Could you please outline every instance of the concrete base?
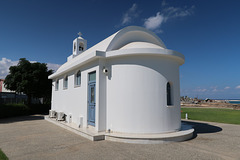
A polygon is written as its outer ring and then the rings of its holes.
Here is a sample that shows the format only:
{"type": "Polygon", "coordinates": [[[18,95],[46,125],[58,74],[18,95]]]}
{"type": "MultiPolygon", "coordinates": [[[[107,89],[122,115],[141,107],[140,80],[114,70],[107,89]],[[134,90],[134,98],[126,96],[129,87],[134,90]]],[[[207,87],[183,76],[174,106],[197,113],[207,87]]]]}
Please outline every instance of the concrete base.
{"type": "Polygon", "coordinates": [[[180,131],[168,133],[154,134],[135,134],[117,133],[106,133],[105,135],[105,139],[107,140],[120,142],[129,143],[148,144],[155,144],[173,142],[178,142],[187,140],[192,138],[193,136],[194,129],[190,126],[182,123],[182,127],[180,131]]]}
{"type": "Polygon", "coordinates": [[[92,129],[91,127],[87,128],[79,128],[75,125],[71,123],[67,123],[63,121],[57,121],[53,118],[49,118],[48,116],[44,116],[46,120],[64,128],[88,139],[94,141],[102,140],[106,140],[120,142],[128,143],[149,144],[155,144],[173,142],[178,142],[187,140],[192,138],[194,130],[192,127],[186,124],[182,123],[182,126],[180,131],[168,133],[156,134],[134,134],[120,133],[116,133],[96,132],[93,127],[92,129]]]}
{"type": "Polygon", "coordinates": [[[95,141],[104,140],[105,138],[105,132],[96,132],[93,127],[85,128],[80,128],[76,125],[73,123],[68,123],[64,121],[58,121],[54,118],[50,118],[49,116],[45,116],[44,119],[59,126],[68,130],[77,134],[90,140],[95,141]]]}

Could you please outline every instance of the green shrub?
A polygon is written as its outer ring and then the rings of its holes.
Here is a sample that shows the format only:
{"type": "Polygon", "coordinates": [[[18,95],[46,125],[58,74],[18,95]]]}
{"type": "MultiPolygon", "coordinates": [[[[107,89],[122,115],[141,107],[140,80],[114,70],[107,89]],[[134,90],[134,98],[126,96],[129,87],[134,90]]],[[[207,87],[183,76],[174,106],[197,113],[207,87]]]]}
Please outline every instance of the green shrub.
{"type": "Polygon", "coordinates": [[[27,115],[36,114],[44,114],[48,113],[49,109],[50,109],[50,105],[40,104],[33,104],[29,106],[24,104],[4,104],[0,105],[0,118],[12,117],[17,116],[27,115]]]}
{"type": "Polygon", "coordinates": [[[0,148],[0,160],[8,160],[8,158],[0,148]]]}
{"type": "Polygon", "coordinates": [[[29,107],[23,104],[3,104],[5,105],[0,105],[0,118],[10,117],[22,115],[26,115],[29,114],[29,109],[30,111],[29,107]]]}

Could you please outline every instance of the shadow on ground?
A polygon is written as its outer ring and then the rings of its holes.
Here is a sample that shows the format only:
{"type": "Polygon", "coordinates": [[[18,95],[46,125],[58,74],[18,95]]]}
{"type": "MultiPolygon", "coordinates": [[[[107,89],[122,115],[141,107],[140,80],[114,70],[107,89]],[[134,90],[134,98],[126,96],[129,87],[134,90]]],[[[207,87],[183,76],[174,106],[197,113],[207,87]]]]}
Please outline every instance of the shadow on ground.
{"type": "Polygon", "coordinates": [[[11,123],[23,121],[28,121],[39,120],[44,119],[44,115],[28,115],[30,116],[25,116],[13,117],[0,119],[0,124],[7,123],[11,123]]]}
{"type": "Polygon", "coordinates": [[[194,131],[192,139],[196,138],[198,134],[201,134],[214,133],[222,131],[222,128],[217,126],[211,125],[207,123],[203,123],[197,122],[186,121],[182,120],[182,122],[192,126],[194,129],[194,131]]]}

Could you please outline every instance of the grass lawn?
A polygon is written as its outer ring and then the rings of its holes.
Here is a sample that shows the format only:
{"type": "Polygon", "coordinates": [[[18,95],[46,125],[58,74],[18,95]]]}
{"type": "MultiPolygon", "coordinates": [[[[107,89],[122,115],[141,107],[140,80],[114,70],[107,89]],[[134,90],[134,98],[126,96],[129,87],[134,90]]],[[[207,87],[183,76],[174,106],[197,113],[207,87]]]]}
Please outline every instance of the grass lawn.
{"type": "Polygon", "coordinates": [[[240,110],[225,109],[219,108],[181,108],[181,118],[184,119],[185,119],[185,114],[188,113],[188,119],[205,121],[216,122],[232,124],[240,124],[240,110]]]}
{"type": "Polygon", "coordinates": [[[8,157],[3,153],[1,149],[0,150],[0,160],[8,160],[8,157]]]}

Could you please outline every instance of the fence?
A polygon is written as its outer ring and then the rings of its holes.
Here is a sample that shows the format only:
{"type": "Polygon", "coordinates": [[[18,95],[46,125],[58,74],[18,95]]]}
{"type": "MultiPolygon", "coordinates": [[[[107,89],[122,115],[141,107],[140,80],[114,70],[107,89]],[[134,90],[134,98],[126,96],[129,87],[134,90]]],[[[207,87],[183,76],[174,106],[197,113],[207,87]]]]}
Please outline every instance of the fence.
{"type": "Polygon", "coordinates": [[[0,92],[0,104],[6,104],[21,103],[25,103],[27,100],[27,96],[22,94],[17,94],[13,92],[0,92]]]}

